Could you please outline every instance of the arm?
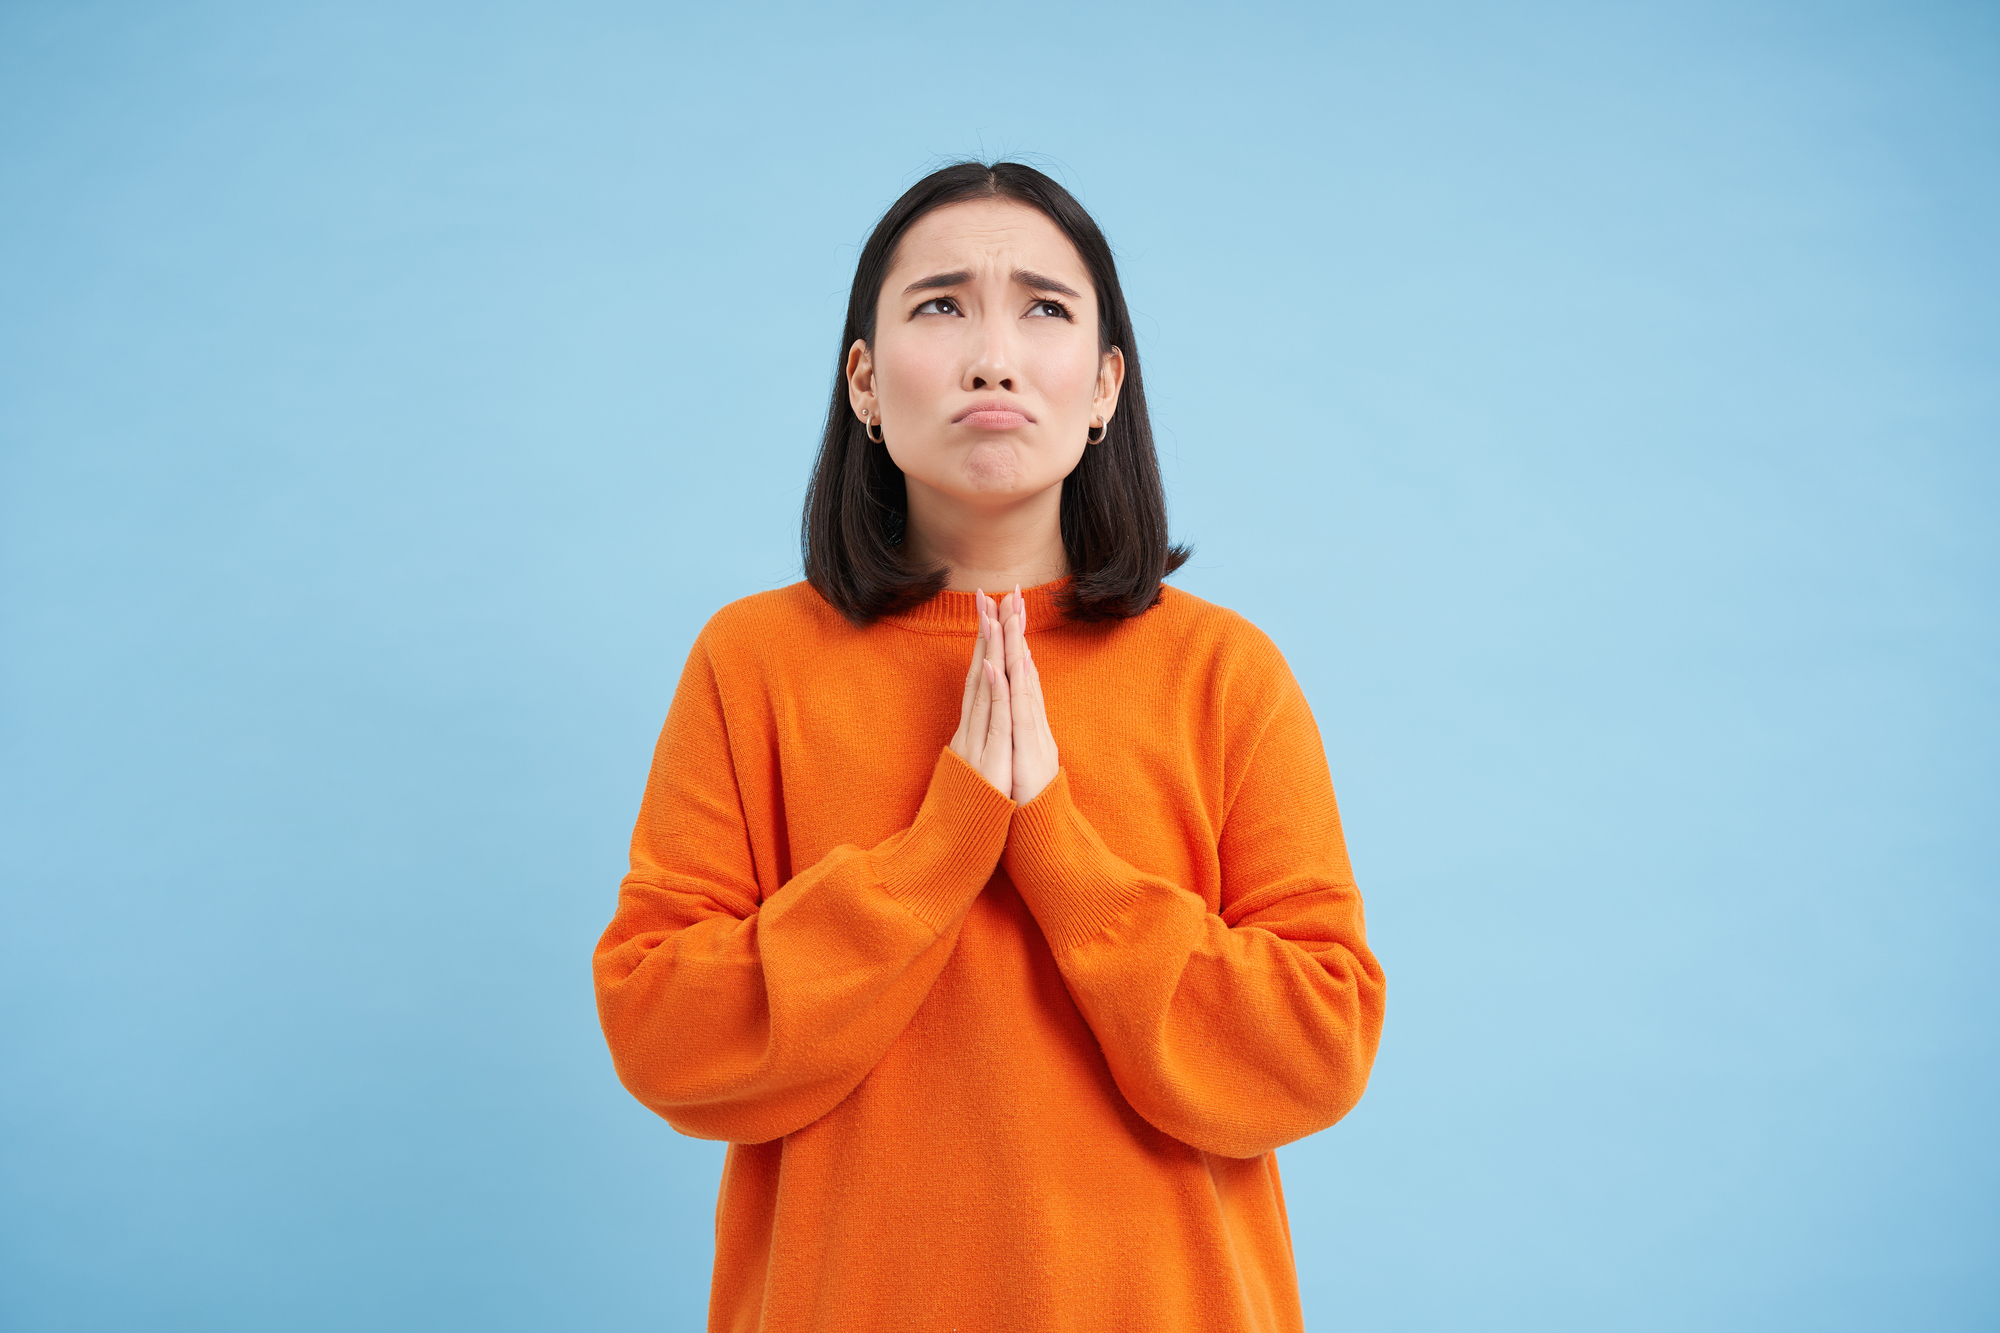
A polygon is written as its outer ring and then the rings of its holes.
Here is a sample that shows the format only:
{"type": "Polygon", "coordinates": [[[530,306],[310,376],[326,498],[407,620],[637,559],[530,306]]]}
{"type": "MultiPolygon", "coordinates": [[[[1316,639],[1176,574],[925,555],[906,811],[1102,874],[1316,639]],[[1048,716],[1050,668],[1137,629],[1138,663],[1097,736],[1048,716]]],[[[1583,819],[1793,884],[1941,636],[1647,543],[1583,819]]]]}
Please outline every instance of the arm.
{"type": "Polygon", "coordinates": [[[1218,838],[1224,901],[1219,916],[1196,893],[1135,868],[1110,851],[1072,800],[1065,771],[1016,812],[1002,863],[1042,926],[1063,977],[1104,1052],[1115,1081],[1134,1108],[1159,1130],[1210,1153],[1246,1158],[1327,1127],[1351,1109],[1365,1088],[1381,1030],[1384,977],[1365,941],[1361,904],[1349,868],[1324,752],[1302,693],[1290,681],[1254,746],[1218,838]]]}
{"type": "Polygon", "coordinates": [[[840,846],[760,900],[720,695],[708,651],[698,642],[680,681],[657,748],[615,915],[596,948],[593,965],[600,1018],[620,1079],[635,1096],[686,1135],[740,1142],[764,1142],[811,1124],[852,1091],[904,1030],[948,958],[965,912],[986,884],[998,859],[1013,806],[960,752],[961,735],[941,750],[927,790],[909,826],[871,848],[840,846]]]}

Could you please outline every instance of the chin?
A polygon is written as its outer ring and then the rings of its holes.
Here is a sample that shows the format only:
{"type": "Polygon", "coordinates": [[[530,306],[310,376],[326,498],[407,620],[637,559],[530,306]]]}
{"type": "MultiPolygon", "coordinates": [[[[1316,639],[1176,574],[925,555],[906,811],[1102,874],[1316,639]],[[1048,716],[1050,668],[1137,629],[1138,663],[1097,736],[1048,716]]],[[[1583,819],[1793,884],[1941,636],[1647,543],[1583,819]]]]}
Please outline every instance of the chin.
{"type": "Polygon", "coordinates": [[[996,442],[977,445],[966,456],[963,466],[964,477],[970,489],[980,492],[1011,491],[1019,487],[1024,478],[1024,470],[1012,444],[996,442]]]}

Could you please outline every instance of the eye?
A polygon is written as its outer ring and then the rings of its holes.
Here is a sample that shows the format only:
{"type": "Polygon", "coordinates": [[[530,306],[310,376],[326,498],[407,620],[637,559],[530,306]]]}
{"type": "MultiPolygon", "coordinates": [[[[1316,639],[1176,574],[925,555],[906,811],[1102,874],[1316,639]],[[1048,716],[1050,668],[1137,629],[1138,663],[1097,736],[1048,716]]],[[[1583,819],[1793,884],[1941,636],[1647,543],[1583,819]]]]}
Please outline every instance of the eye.
{"type": "Polygon", "coordinates": [[[1071,311],[1060,302],[1050,299],[1041,299],[1032,304],[1027,314],[1032,317],[1049,317],[1067,319],[1072,318],[1071,311]]]}
{"type": "Polygon", "coordinates": [[[931,298],[917,307],[913,314],[957,314],[961,312],[954,298],[948,297],[931,298]]]}

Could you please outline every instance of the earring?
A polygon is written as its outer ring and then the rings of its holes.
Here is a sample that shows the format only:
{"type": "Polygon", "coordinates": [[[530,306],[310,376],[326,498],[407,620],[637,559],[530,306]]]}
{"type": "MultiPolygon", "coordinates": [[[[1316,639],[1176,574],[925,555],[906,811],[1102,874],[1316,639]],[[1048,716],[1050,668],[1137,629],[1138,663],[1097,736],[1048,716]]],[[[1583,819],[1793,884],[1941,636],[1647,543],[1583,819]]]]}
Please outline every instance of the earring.
{"type": "Polygon", "coordinates": [[[864,426],[866,435],[870,442],[880,444],[885,441],[872,414],[864,418],[864,426]]]}
{"type": "Polygon", "coordinates": [[[1087,432],[1087,444],[1094,444],[1101,443],[1105,436],[1109,423],[1093,423],[1087,432]]]}

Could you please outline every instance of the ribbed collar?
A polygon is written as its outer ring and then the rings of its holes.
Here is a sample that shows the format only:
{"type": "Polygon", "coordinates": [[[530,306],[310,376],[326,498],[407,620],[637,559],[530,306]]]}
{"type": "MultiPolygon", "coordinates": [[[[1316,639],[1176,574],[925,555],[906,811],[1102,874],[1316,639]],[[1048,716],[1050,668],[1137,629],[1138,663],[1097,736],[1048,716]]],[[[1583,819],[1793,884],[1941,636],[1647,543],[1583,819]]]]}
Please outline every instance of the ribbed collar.
{"type": "MultiPolygon", "coordinates": [[[[916,632],[974,636],[978,626],[974,592],[946,590],[908,610],[884,615],[882,620],[916,632]]],[[[1021,590],[1027,613],[1026,633],[1035,633],[1068,620],[1057,599],[1069,587],[1073,576],[1066,575],[1059,579],[1021,590]]],[[[1008,589],[985,589],[997,603],[1008,589]]]]}

